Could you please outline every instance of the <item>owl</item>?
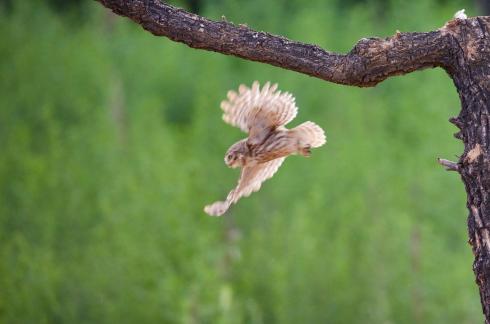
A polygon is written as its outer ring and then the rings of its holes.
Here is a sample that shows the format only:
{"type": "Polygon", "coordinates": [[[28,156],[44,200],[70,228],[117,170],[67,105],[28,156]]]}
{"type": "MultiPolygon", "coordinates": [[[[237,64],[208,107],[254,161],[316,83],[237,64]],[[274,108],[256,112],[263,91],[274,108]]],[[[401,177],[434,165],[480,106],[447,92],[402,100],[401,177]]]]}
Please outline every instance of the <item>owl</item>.
{"type": "Polygon", "coordinates": [[[223,119],[226,123],[239,128],[248,134],[247,138],[241,140],[231,146],[226,153],[224,160],[226,165],[231,168],[241,168],[241,173],[237,186],[230,191],[225,201],[218,201],[205,207],[204,211],[211,216],[221,216],[242,197],[246,197],[260,189],[262,183],[273,176],[284,161],[287,156],[297,154],[309,157],[312,149],[326,144],[326,137],[322,128],[309,120],[289,130],[284,126],[297,116],[297,108],[294,97],[288,92],[277,91],[277,84],[272,85],[268,82],[261,88],[256,80],[249,89],[246,85],[240,85],[238,92],[228,91],[227,100],[222,101],[221,107],[224,112],[223,119]]]}

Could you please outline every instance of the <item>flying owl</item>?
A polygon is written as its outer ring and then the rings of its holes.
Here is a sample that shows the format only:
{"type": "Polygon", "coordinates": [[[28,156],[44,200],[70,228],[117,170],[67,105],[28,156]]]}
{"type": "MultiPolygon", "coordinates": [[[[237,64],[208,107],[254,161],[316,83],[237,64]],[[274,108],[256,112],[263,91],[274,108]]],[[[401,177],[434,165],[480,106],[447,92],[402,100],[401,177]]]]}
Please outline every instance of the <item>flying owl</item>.
{"type": "Polygon", "coordinates": [[[283,127],[296,117],[297,109],[294,98],[290,93],[277,91],[277,84],[271,85],[268,81],[261,90],[259,84],[256,80],[250,88],[240,84],[238,94],[234,91],[228,91],[227,100],[222,101],[221,107],[224,112],[223,119],[226,123],[239,128],[243,131],[248,133],[248,137],[239,141],[231,146],[226,153],[224,160],[227,166],[231,168],[241,168],[241,174],[237,185],[228,195],[225,201],[218,201],[205,207],[204,211],[211,216],[222,216],[232,204],[236,203],[241,197],[246,197],[260,189],[262,182],[272,177],[288,155],[298,154],[308,157],[311,153],[311,148],[316,148],[326,144],[326,138],[323,129],[311,121],[307,121],[292,129],[283,127]]]}

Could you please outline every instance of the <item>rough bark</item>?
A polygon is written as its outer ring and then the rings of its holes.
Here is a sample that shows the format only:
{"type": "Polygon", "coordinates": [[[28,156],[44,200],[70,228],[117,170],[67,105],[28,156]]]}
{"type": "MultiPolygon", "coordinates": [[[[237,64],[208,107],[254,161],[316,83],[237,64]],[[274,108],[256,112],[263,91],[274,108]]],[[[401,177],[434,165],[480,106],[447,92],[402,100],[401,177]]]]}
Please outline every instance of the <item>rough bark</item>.
{"type": "Polygon", "coordinates": [[[490,195],[490,37],[490,17],[476,17],[460,23],[449,24],[447,30],[451,35],[453,62],[448,70],[458,91],[462,105],[462,109],[458,117],[450,120],[461,130],[455,136],[463,140],[465,147],[464,153],[459,160],[459,170],[467,192],[467,206],[470,212],[468,219],[469,242],[472,247],[475,258],[473,268],[479,288],[483,310],[486,317],[486,323],[490,323],[490,195]]]}
{"type": "Polygon", "coordinates": [[[194,48],[209,50],[269,64],[317,77],[331,82],[362,87],[373,86],[391,76],[403,74],[426,68],[439,67],[445,69],[454,82],[461,100],[462,108],[458,116],[449,120],[461,130],[454,135],[464,142],[465,149],[457,163],[442,159],[438,161],[449,170],[459,172],[467,190],[468,224],[469,241],[475,256],[473,267],[480,293],[485,322],[490,324],[490,37],[490,17],[475,17],[467,19],[453,19],[437,30],[424,33],[396,33],[391,37],[361,39],[348,54],[336,54],[322,49],[317,46],[298,42],[264,32],[257,32],[243,25],[236,26],[226,21],[215,22],[155,0],[97,0],[118,14],[128,17],[155,35],[164,36],[194,48]]]}

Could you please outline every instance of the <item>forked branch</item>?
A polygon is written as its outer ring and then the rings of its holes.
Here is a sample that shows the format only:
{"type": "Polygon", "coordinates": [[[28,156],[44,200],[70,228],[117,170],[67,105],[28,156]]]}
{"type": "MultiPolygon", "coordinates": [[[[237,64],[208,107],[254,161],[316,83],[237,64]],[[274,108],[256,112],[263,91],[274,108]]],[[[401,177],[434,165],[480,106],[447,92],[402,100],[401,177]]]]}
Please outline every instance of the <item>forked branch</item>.
{"type": "Polygon", "coordinates": [[[164,36],[192,47],[221,53],[261,62],[302,73],[336,83],[364,87],[373,86],[391,76],[403,74],[422,69],[439,66],[446,70],[456,86],[463,107],[458,116],[449,120],[461,130],[455,136],[464,142],[465,149],[458,162],[441,159],[437,161],[448,170],[457,171],[462,177],[468,196],[467,205],[470,210],[468,221],[469,240],[475,256],[473,268],[480,291],[481,301],[486,323],[490,324],[490,210],[490,22],[490,16],[467,18],[459,11],[458,17],[436,31],[424,33],[398,33],[385,39],[376,38],[362,39],[345,55],[332,53],[313,45],[298,42],[264,32],[257,32],[243,25],[236,26],[226,21],[216,22],[187,12],[156,0],[97,0],[118,14],[128,17],[155,35],[164,36]]]}
{"type": "Polygon", "coordinates": [[[446,65],[448,53],[448,34],[440,30],[426,33],[404,33],[396,32],[394,36],[384,39],[377,38],[361,39],[348,54],[343,55],[330,52],[314,45],[293,41],[281,36],[255,31],[244,25],[237,26],[227,21],[213,21],[161,2],[157,0],[97,0],[118,14],[128,17],[139,24],[145,29],[157,36],[166,36],[174,41],[186,44],[190,47],[223,53],[284,68],[336,83],[364,87],[373,86],[391,76],[399,75],[426,68],[446,65]]]}

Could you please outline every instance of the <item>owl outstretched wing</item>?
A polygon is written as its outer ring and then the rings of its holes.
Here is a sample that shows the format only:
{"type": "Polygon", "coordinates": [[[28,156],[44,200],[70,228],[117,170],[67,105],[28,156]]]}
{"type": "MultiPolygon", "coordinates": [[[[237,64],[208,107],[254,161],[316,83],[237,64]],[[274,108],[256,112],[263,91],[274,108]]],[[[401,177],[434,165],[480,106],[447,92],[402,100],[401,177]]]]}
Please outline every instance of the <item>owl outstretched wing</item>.
{"type": "Polygon", "coordinates": [[[241,197],[247,197],[252,193],[258,191],[261,187],[262,183],[274,175],[285,159],[285,156],[268,162],[259,164],[249,167],[243,167],[238,184],[228,195],[225,201],[218,201],[205,207],[204,211],[211,216],[220,216],[224,214],[232,204],[236,203],[241,197]]]}
{"type": "Polygon", "coordinates": [[[223,116],[223,120],[227,123],[237,127],[243,131],[249,133],[249,138],[248,143],[254,145],[262,143],[269,133],[276,128],[288,124],[297,114],[297,108],[295,103],[295,99],[290,93],[286,92],[277,91],[277,84],[271,85],[268,81],[261,89],[257,80],[253,82],[251,89],[244,85],[240,85],[238,92],[233,91],[229,91],[227,95],[227,100],[222,101],[221,107],[224,112],[223,116]]]}

